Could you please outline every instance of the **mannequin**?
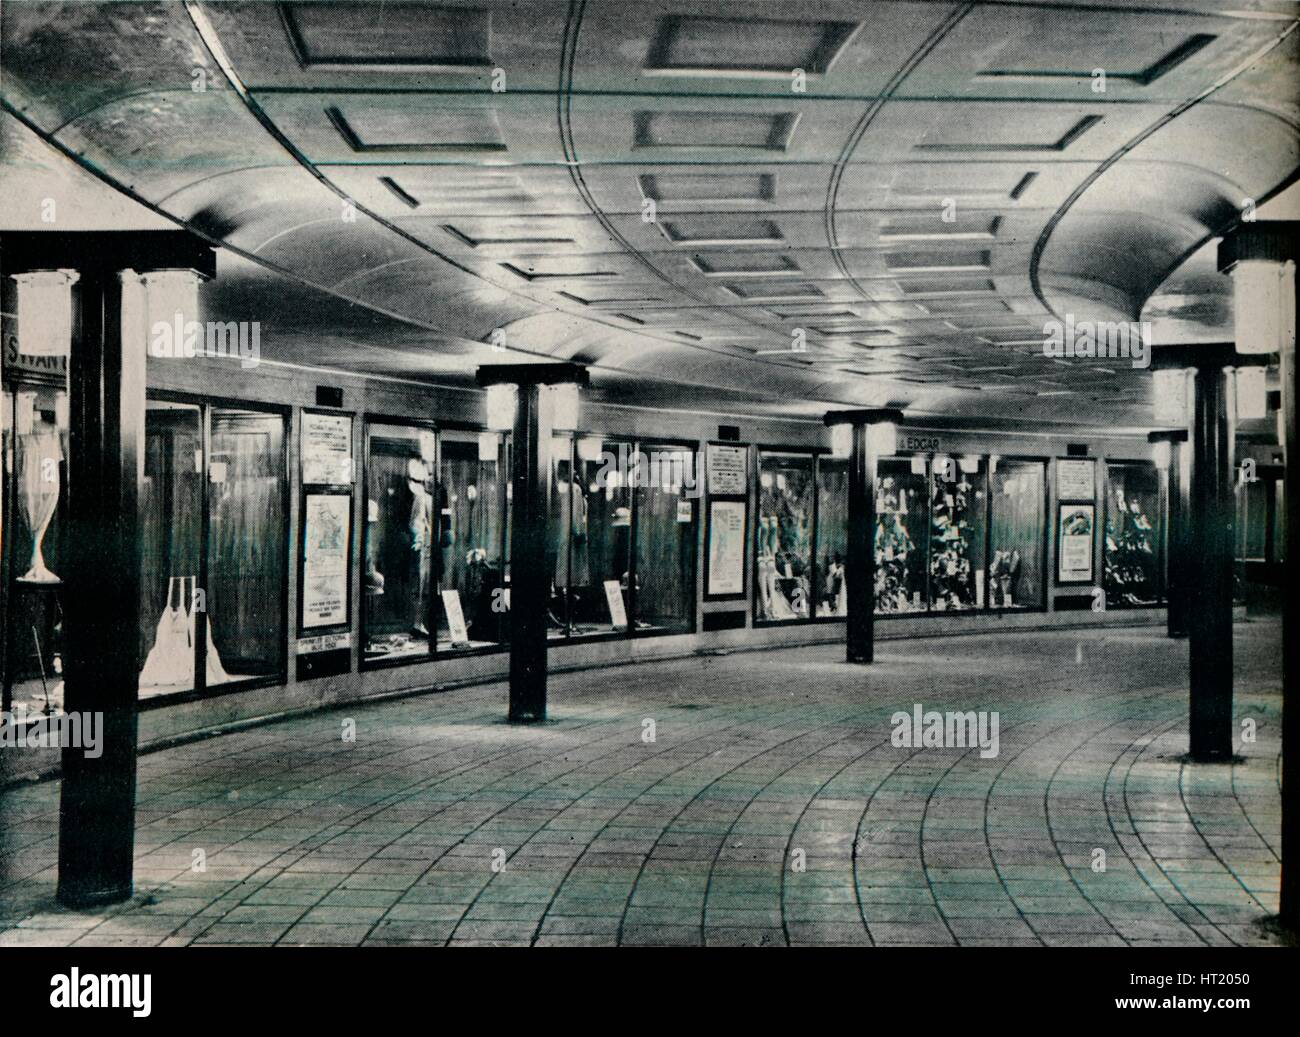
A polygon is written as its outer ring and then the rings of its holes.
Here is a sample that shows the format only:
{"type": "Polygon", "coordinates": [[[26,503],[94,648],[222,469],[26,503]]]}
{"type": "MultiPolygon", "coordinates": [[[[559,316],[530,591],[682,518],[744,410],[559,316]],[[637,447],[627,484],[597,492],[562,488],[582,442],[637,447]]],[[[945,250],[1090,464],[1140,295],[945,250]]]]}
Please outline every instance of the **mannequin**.
{"type": "Polygon", "coordinates": [[[433,555],[433,499],[426,486],[429,475],[427,466],[416,457],[408,460],[408,487],[412,496],[412,507],[408,522],[410,557],[411,632],[423,637],[428,637],[427,619],[429,608],[429,594],[433,555]]]}

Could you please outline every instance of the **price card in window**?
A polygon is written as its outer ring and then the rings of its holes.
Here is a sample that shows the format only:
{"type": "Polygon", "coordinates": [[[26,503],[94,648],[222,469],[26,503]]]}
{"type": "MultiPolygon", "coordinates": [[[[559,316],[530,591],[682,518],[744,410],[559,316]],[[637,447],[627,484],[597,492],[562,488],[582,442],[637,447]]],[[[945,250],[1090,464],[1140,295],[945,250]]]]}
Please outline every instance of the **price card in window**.
{"type": "Polygon", "coordinates": [[[693,503],[688,500],[682,500],[677,502],[677,512],[676,521],[679,523],[690,523],[693,518],[693,503]]]}
{"type": "Polygon", "coordinates": [[[448,623],[452,644],[464,644],[469,642],[469,636],[458,591],[453,590],[443,590],[441,594],[448,623]]]}
{"type": "Polygon", "coordinates": [[[608,580],[603,583],[607,599],[612,625],[616,628],[625,628],[629,625],[620,582],[616,580],[608,580]]]}

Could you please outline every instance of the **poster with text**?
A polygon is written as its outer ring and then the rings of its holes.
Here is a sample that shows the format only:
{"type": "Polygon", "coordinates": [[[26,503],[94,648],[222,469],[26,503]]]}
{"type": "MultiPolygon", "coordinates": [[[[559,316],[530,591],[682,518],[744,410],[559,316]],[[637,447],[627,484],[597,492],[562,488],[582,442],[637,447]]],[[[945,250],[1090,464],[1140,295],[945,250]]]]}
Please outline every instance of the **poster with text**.
{"type": "Polygon", "coordinates": [[[302,628],[307,629],[348,623],[348,560],[350,536],[350,496],[345,494],[307,494],[304,501],[305,513],[303,550],[302,603],[302,628]]]}
{"type": "Polygon", "coordinates": [[[743,495],[748,492],[748,448],[744,446],[732,446],[716,444],[708,444],[707,451],[708,492],[712,496],[743,495]]]}
{"type": "Polygon", "coordinates": [[[1095,514],[1095,506],[1091,504],[1060,504],[1058,518],[1058,583],[1090,583],[1093,579],[1093,557],[1095,514]]]}
{"type": "Polygon", "coordinates": [[[746,503],[738,501],[711,501],[709,520],[709,565],[707,593],[712,596],[743,595],[745,589],[744,572],[746,503]]]}
{"type": "Polygon", "coordinates": [[[302,463],[302,482],[307,485],[327,485],[350,484],[353,480],[352,445],[352,418],[346,415],[324,414],[304,411],[302,415],[301,453],[302,463]]]}

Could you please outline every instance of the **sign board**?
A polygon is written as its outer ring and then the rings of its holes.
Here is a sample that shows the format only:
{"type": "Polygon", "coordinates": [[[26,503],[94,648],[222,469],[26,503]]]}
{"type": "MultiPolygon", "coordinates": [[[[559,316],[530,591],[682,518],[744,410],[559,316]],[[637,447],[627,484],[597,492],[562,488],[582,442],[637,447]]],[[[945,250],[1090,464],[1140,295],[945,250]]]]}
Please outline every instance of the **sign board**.
{"type": "Polygon", "coordinates": [[[1091,459],[1057,459],[1057,498],[1062,501],[1089,500],[1095,499],[1095,461],[1091,459]]]}
{"type": "Polygon", "coordinates": [[[618,580],[608,580],[603,583],[611,618],[611,623],[615,628],[626,629],[628,625],[628,621],[620,583],[618,580]]]}
{"type": "Polygon", "coordinates": [[[743,446],[735,446],[716,444],[708,444],[706,457],[709,495],[713,496],[744,495],[748,494],[748,448],[743,446]]]}
{"type": "Polygon", "coordinates": [[[321,635],[309,638],[299,639],[296,644],[296,655],[305,655],[341,649],[350,648],[352,643],[352,636],[350,632],[343,632],[333,634],[321,635]]]}
{"type": "Polygon", "coordinates": [[[469,640],[468,631],[458,591],[454,589],[442,590],[441,595],[450,633],[452,644],[467,644],[469,640]]]}
{"type": "Polygon", "coordinates": [[[680,500],[677,504],[677,509],[676,522],[683,523],[689,524],[693,518],[693,502],[689,500],[680,500]]]}
{"type": "Polygon", "coordinates": [[[352,437],[352,420],[350,416],[303,411],[301,431],[302,482],[307,485],[328,485],[351,484],[353,480],[352,437]]]}

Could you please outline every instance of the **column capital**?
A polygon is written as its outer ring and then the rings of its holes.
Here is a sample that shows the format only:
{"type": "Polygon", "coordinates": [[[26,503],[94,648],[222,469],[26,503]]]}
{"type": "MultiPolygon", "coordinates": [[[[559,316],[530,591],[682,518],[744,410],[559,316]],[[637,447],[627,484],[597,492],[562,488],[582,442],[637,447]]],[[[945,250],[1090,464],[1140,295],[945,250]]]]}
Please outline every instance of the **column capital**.
{"type": "Polygon", "coordinates": [[[1190,343],[1152,347],[1150,370],[1172,370],[1192,368],[1208,369],[1232,367],[1269,366],[1270,354],[1242,354],[1237,352],[1232,342],[1211,342],[1207,343],[1190,343]]]}
{"type": "Polygon", "coordinates": [[[0,232],[0,262],[7,276],[40,270],[67,269],[82,271],[114,272],[129,269],[142,273],[164,270],[193,270],[200,278],[211,279],[216,275],[215,246],[190,231],[22,231],[0,232]]]}
{"type": "Polygon", "coordinates": [[[1260,260],[1281,263],[1300,260],[1300,221],[1264,221],[1258,222],[1242,223],[1224,236],[1218,249],[1218,272],[1227,274],[1239,261],[1260,260]]]}
{"type": "Polygon", "coordinates": [[[1162,443],[1182,443],[1188,441],[1188,433],[1186,428],[1177,429],[1157,430],[1148,433],[1147,442],[1151,444],[1162,443]]]}
{"type": "Polygon", "coordinates": [[[858,425],[871,425],[884,423],[901,424],[904,419],[903,409],[886,407],[882,408],[848,409],[827,412],[824,417],[824,425],[831,426],[847,424],[858,425]]]}
{"type": "Polygon", "coordinates": [[[478,368],[476,374],[477,383],[482,387],[501,384],[536,385],[576,384],[583,387],[589,386],[590,380],[587,368],[582,364],[564,363],[510,364],[486,365],[478,368]]]}

